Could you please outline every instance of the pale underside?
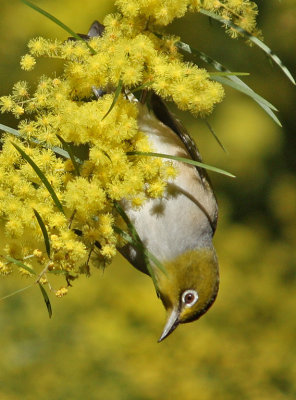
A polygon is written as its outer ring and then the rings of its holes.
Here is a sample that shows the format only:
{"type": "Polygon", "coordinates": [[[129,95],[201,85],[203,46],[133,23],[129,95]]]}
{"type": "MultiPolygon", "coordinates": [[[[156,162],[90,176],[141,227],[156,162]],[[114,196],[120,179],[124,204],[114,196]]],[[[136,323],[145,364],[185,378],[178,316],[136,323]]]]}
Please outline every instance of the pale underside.
{"type": "MultiPolygon", "coordinates": [[[[176,178],[168,182],[167,190],[164,197],[159,199],[150,199],[139,209],[133,209],[126,200],[124,204],[125,211],[134,225],[143,243],[148,249],[153,254],[161,261],[168,261],[182,254],[188,250],[202,248],[212,248],[212,240],[217,220],[217,203],[210,185],[205,175],[194,166],[174,161],[178,174],[176,178]]],[[[139,130],[146,133],[153,148],[154,152],[189,158],[192,158],[178,135],[170,128],[161,122],[154,116],[153,112],[149,112],[146,106],[138,104],[139,110],[138,122],[139,130]]],[[[121,251],[124,256],[137,268],[147,273],[147,269],[141,252],[127,244],[121,251]]]]}

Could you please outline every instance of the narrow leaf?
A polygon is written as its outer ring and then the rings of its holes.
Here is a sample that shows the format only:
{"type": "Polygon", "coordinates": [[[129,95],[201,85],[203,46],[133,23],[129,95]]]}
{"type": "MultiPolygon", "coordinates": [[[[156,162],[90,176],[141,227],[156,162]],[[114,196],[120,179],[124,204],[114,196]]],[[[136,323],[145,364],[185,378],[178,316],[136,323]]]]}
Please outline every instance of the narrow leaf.
{"type": "Polygon", "coordinates": [[[86,45],[92,54],[96,54],[96,52],[89,44],[85,39],[81,37],[77,34],[70,28],[58,19],[49,13],[39,7],[28,0],[21,0],[22,2],[39,13],[43,15],[52,21],[74,37],[78,40],[85,42],[86,45]]]}
{"type": "Polygon", "coordinates": [[[222,84],[227,85],[238,91],[239,91],[251,97],[258,102],[267,106],[273,110],[276,111],[278,110],[270,103],[262,97],[253,91],[247,85],[245,86],[240,83],[242,82],[237,82],[231,79],[229,78],[231,77],[226,77],[214,75],[215,76],[211,76],[211,79],[215,80],[221,83],[222,84]]]}
{"type": "Polygon", "coordinates": [[[145,251],[148,257],[166,276],[167,274],[165,268],[162,263],[158,260],[159,259],[155,257],[153,253],[152,253],[145,247],[145,251]]]}
{"type": "Polygon", "coordinates": [[[126,232],[121,229],[121,228],[114,225],[113,227],[114,231],[118,234],[120,234],[121,237],[130,244],[134,246],[135,244],[134,239],[126,232]]]}
{"type": "Polygon", "coordinates": [[[217,76],[212,78],[214,80],[230,87],[251,97],[258,103],[260,107],[264,109],[267,114],[281,127],[283,126],[275,114],[272,110],[273,108],[277,111],[274,106],[273,106],[262,98],[258,99],[262,96],[257,95],[255,92],[251,93],[248,87],[241,85],[241,83],[238,83],[227,78],[219,77],[217,76]],[[260,100],[262,99],[265,101],[260,100]]]}
{"type": "Polygon", "coordinates": [[[282,125],[280,121],[272,110],[267,106],[263,104],[258,103],[261,108],[273,119],[275,123],[281,127],[282,127],[282,125]]]}
{"type": "Polygon", "coordinates": [[[248,88],[249,92],[245,93],[252,97],[256,94],[257,101],[261,102],[267,105],[274,110],[277,111],[277,109],[270,103],[262,97],[257,94],[246,84],[240,79],[233,75],[231,75],[231,71],[224,66],[223,65],[206,54],[192,47],[186,43],[178,41],[176,44],[177,47],[183,51],[187,52],[194,57],[198,57],[204,62],[214,67],[217,71],[230,73],[229,78],[230,80],[234,81],[242,86],[247,90],[248,88]]]}
{"type": "Polygon", "coordinates": [[[212,134],[215,139],[225,153],[228,153],[226,149],[216,134],[214,130],[208,121],[205,121],[205,123],[209,130],[212,134]]]}
{"type": "Polygon", "coordinates": [[[105,119],[112,110],[115,105],[122,90],[123,84],[121,78],[116,89],[112,103],[109,109],[102,119],[103,120],[105,119]]]}
{"type": "MultiPolygon", "coordinates": [[[[231,71],[217,61],[213,59],[204,53],[194,48],[183,42],[177,42],[176,46],[180,49],[200,58],[203,61],[214,67],[217,70],[223,72],[231,73],[231,71]]],[[[248,85],[236,76],[229,75],[229,79],[234,82],[236,82],[238,86],[233,88],[237,90],[242,91],[241,87],[245,90],[242,92],[253,98],[256,102],[264,104],[272,109],[272,110],[277,111],[277,110],[272,104],[252,90],[248,85]]],[[[224,83],[228,85],[228,82],[224,82],[224,83]]]]}
{"type": "Polygon", "coordinates": [[[64,270],[50,270],[50,273],[56,275],[67,275],[68,273],[68,271],[64,270]]]}
{"type": "Polygon", "coordinates": [[[37,210],[33,209],[35,215],[41,229],[43,236],[46,249],[47,254],[50,259],[50,243],[48,233],[45,225],[43,221],[41,216],[40,215],[37,210]]]}
{"type": "Polygon", "coordinates": [[[153,82],[149,82],[145,83],[139,86],[132,90],[131,89],[131,93],[134,93],[146,88],[151,86],[153,82]]]}
{"type": "Polygon", "coordinates": [[[51,318],[52,314],[52,309],[50,301],[46,291],[43,286],[39,283],[38,284],[40,289],[44,300],[48,311],[49,318],[51,318]]]}
{"type": "Polygon", "coordinates": [[[232,174],[228,172],[218,168],[190,159],[187,158],[174,156],[160,153],[146,152],[131,151],[126,153],[127,155],[136,156],[147,156],[156,157],[173,160],[186,163],[192,165],[205,169],[213,171],[230,177],[235,178],[236,177],[232,174]]]}
{"type": "Polygon", "coordinates": [[[251,41],[262,50],[264,51],[266,55],[272,59],[281,69],[293,84],[295,84],[295,81],[289,70],[283,64],[279,57],[272,52],[271,49],[260,40],[242,28],[231,21],[224,18],[214,13],[201,8],[199,11],[203,14],[209,17],[218,21],[226,26],[231,27],[239,33],[246,38],[251,41]]]}
{"type": "MultiPolygon", "coordinates": [[[[232,84],[232,87],[237,90],[240,91],[249,96],[255,101],[257,102],[260,107],[262,107],[265,112],[280,126],[282,126],[280,122],[272,110],[277,111],[277,109],[270,103],[251,89],[251,88],[240,79],[237,76],[229,75],[228,79],[225,80],[224,84],[230,86],[229,80],[234,82],[238,85],[235,88],[232,84]]],[[[217,61],[213,59],[204,53],[197,50],[193,48],[187,44],[179,41],[176,44],[177,47],[182,50],[189,53],[194,57],[199,57],[203,61],[209,64],[219,71],[230,72],[227,68],[217,61]]]]}
{"type": "Polygon", "coordinates": [[[104,150],[100,148],[98,149],[108,158],[111,163],[112,163],[112,161],[108,153],[104,150]]]}
{"type": "Polygon", "coordinates": [[[21,155],[31,166],[47,189],[55,204],[60,211],[64,214],[64,212],[63,207],[56,194],[53,188],[49,182],[46,177],[40,169],[30,157],[18,146],[14,143],[12,143],[12,144],[21,155]]]}
{"type": "Polygon", "coordinates": [[[41,146],[50,150],[51,150],[58,155],[68,159],[70,159],[70,156],[68,152],[56,146],[51,146],[44,144],[43,144],[39,141],[35,139],[34,138],[35,143],[41,145],[41,146]]]}
{"type": "Polygon", "coordinates": [[[130,232],[137,242],[141,242],[141,240],[134,226],[130,220],[128,216],[123,209],[116,200],[115,202],[114,200],[114,205],[117,211],[123,219],[127,226],[130,232]]]}
{"type": "Polygon", "coordinates": [[[230,72],[209,72],[209,74],[211,77],[220,76],[227,76],[225,77],[234,76],[249,76],[250,74],[251,73],[241,72],[232,72],[228,71],[230,72]]]}
{"type": "Polygon", "coordinates": [[[22,262],[21,261],[9,256],[4,256],[6,260],[24,269],[30,273],[34,275],[38,275],[37,274],[33,269],[22,262]]]}
{"type": "Polygon", "coordinates": [[[64,150],[58,147],[53,146],[49,146],[44,143],[42,143],[38,140],[34,138],[30,138],[30,139],[23,137],[21,133],[17,130],[2,124],[0,124],[0,129],[17,137],[20,139],[26,140],[30,142],[51,150],[58,155],[68,159],[70,158],[69,154],[64,150]]]}
{"type": "Polygon", "coordinates": [[[73,152],[70,144],[65,141],[60,135],[56,135],[69,155],[71,159],[72,163],[73,164],[76,176],[79,176],[80,174],[80,170],[79,165],[73,152]]]}
{"type": "Polygon", "coordinates": [[[0,124],[0,129],[8,133],[12,134],[17,137],[20,138],[22,138],[22,136],[20,132],[12,128],[2,124],[0,124]]]}

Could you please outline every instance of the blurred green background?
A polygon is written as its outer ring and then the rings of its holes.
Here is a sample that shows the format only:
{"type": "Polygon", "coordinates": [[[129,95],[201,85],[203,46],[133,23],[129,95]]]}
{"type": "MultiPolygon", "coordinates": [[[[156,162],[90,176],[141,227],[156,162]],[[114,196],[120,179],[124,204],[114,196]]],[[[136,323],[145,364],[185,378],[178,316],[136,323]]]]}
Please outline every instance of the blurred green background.
{"type": "MultiPolygon", "coordinates": [[[[39,291],[35,288],[0,302],[1,355],[0,360],[0,400],[59,399],[157,400],[162,399],[205,400],[280,400],[296,398],[296,245],[296,149],[295,88],[276,67],[272,67],[260,51],[228,38],[217,24],[212,24],[203,16],[189,15],[173,24],[170,30],[231,69],[252,73],[245,81],[277,107],[283,126],[282,130],[249,98],[227,89],[226,99],[208,119],[230,153],[225,156],[204,125],[186,114],[178,113],[198,143],[205,162],[221,167],[238,175],[235,180],[211,173],[220,208],[220,219],[215,241],[221,267],[221,289],[215,305],[200,321],[179,327],[174,334],[160,344],[156,343],[164,323],[164,311],[149,279],[135,270],[119,256],[105,271],[93,271],[92,277],[79,279],[64,300],[52,298],[53,318],[49,320],[39,291]]],[[[20,71],[19,59],[25,52],[28,39],[37,35],[64,38],[68,35],[52,23],[17,1],[1,2],[0,47],[0,95],[9,93],[14,82],[23,79],[33,82],[35,74],[20,71]]],[[[267,43],[296,76],[296,1],[260,0],[258,4],[260,11],[258,22],[267,43]]],[[[86,32],[93,19],[100,19],[112,9],[113,0],[88,0],[84,2],[65,0],[46,0],[35,2],[78,32],[86,32]]],[[[1,278],[0,297],[28,284],[27,280],[1,278]]],[[[57,66],[46,60],[38,63],[36,74],[51,73],[57,66]]],[[[15,127],[13,119],[1,117],[1,122],[15,127]]]]}

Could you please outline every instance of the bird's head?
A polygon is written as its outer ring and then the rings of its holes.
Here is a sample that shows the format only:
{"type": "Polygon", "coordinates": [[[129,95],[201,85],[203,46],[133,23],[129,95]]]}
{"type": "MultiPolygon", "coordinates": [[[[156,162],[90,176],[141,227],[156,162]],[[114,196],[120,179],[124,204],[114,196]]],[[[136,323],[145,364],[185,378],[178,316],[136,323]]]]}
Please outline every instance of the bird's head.
{"type": "Polygon", "coordinates": [[[166,270],[166,274],[159,272],[157,278],[159,295],[166,309],[168,315],[165,327],[159,341],[160,342],[176,329],[180,323],[192,322],[200,317],[208,310],[215,300],[219,286],[219,277],[217,257],[213,248],[189,250],[172,261],[163,264],[166,270]]]}

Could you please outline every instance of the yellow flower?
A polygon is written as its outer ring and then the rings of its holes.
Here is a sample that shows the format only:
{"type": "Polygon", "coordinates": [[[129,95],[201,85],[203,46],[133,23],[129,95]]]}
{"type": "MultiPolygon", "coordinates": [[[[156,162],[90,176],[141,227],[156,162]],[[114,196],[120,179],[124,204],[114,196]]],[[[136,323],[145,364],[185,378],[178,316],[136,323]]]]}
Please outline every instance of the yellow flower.
{"type": "Polygon", "coordinates": [[[27,82],[23,81],[20,81],[15,84],[14,83],[13,90],[13,94],[14,98],[19,98],[21,99],[25,97],[28,97],[28,87],[27,82]]]}
{"type": "Polygon", "coordinates": [[[113,258],[116,254],[116,247],[114,245],[108,244],[104,246],[103,246],[100,252],[102,255],[108,259],[109,259],[113,258]]]}
{"type": "Polygon", "coordinates": [[[2,113],[7,112],[9,112],[13,110],[15,106],[15,104],[12,98],[12,96],[4,96],[0,98],[1,111],[2,113]]]}
{"type": "Polygon", "coordinates": [[[12,110],[12,111],[16,118],[18,118],[22,115],[23,115],[25,111],[23,107],[19,105],[15,105],[12,110]]]}
{"type": "Polygon", "coordinates": [[[33,254],[36,258],[41,259],[43,256],[43,254],[41,250],[37,249],[36,248],[33,252],[33,254]]]}
{"type": "Polygon", "coordinates": [[[39,283],[43,285],[47,284],[48,283],[48,279],[44,276],[43,276],[39,279],[39,283]]]}
{"type": "Polygon", "coordinates": [[[68,288],[64,287],[63,287],[59,289],[55,292],[56,297],[59,297],[60,298],[64,296],[68,293],[68,288]]]}
{"type": "Polygon", "coordinates": [[[0,275],[6,276],[4,275],[10,275],[13,271],[12,267],[8,264],[1,261],[0,262],[0,275]]]}
{"type": "Polygon", "coordinates": [[[135,197],[132,199],[132,203],[133,207],[137,208],[142,206],[145,200],[145,198],[143,197],[135,197]]]}
{"type": "Polygon", "coordinates": [[[39,56],[43,55],[46,50],[47,43],[46,39],[42,38],[43,37],[40,37],[33,39],[28,43],[28,47],[32,55],[39,56]]]}
{"type": "Polygon", "coordinates": [[[36,63],[36,61],[34,57],[29,54],[25,54],[21,59],[21,60],[20,64],[22,69],[26,71],[31,71],[34,67],[36,63]]]}
{"type": "Polygon", "coordinates": [[[163,181],[159,179],[149,185],[148,192],[151,197],[155,198],[159,197],[163,194],[165,187],[165,185],[163,181]]]}

